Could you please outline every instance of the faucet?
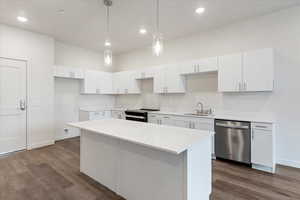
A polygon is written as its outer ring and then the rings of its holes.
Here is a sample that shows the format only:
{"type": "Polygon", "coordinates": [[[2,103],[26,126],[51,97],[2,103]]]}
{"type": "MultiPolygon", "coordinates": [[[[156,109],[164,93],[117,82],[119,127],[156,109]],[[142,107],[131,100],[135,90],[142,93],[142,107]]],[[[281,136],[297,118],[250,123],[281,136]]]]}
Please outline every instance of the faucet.
{"type": "Polygon", "coordinates": [[[200,114],[204,112],[203,107],[204,107],[202,102],[198,102],[196,106],[197,107],[196,110],[197,114],[200,114]],[[199,109],[200,106],[201,109],[199,109]]]}

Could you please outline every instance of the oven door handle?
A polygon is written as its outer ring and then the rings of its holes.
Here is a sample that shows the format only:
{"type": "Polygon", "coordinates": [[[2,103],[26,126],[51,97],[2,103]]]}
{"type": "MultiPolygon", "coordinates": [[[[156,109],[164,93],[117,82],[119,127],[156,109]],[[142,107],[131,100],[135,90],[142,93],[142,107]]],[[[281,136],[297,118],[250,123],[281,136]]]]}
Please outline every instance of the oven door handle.
{"type": "Polygon", "coordinates": [[[129,115],[124,116],[127,117],[138,119],[145,119],[145,117],[141,116],[129,115]]]}

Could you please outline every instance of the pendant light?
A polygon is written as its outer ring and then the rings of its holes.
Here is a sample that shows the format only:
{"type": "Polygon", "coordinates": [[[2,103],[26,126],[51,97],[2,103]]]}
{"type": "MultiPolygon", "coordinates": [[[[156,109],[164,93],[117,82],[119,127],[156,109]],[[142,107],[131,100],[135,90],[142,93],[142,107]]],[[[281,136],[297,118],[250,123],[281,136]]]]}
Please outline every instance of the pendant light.
{"type": "Polygon", "coordinates": [[[163,52],[164,47],[163,42],[163,37],[161,33],[160,32],[159,22],[160,8],[160,4],[159,0],[156,0],[156,29],[154,34],[153,35],[153,42],[152,46],[153,54],[157,56],[160,56],[163,52]]]}
{"type": "Polygon", "coordinates": [[[104,0],[104,5],[106,8],[106,39],[104,43],[105,48],[104,53],[104,62],[105,66],[112,66],[112,52],[111,47],[110,34],[110,8],[112,5],[112,0],[104,0]]]}

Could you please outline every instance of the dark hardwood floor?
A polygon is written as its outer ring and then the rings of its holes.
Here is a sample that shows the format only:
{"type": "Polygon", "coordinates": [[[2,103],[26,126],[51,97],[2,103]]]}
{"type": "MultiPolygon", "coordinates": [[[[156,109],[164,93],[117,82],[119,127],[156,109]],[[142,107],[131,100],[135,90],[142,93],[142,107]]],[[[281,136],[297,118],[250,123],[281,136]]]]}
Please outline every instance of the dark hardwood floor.
{"type": "MultiPolygon", "coordinates": [[[[15,153],[5,157],[0,157],[0,200],[119,200],[123,199],[101,185],[79,172],[79,138],[75,138],[58,142],[55,145],[35,150],[15,153]]],[[[219,161],[213,161],[213,189],[212,200],[254,200],[258,199],[265,200],[283,200],[300,199],[300,170],[281,166],[278,167],[278,173],[274,175],[219,161]]]]}

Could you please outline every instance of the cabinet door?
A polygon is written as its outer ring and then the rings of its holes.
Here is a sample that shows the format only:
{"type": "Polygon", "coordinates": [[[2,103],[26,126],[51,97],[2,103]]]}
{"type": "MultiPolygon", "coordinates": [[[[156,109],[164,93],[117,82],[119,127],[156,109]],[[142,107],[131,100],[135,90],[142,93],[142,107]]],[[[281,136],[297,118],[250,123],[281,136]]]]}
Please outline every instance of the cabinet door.
{"type": "Polygon", "coordinates": [[[252,129],[252,136],[251,155],[251,160],[253,164],[257,164],[270,167],[273,167],[273,142],[272,133],[273,132],[264,130],[256,129],[252,129]]]}
{"type": "Polygon", "coordinates": [[[193,74],[207,72],[217,71],[218,69],[218,58],[216,57],[209,57],[211,58],[206,58],[189,62],[184,63],[180,64],[180,68],[181,74],[193,74]]]}
{"type": "Polygon", "coordinates": [[[112,118],[119,119],[125,119],[124,115],[125,115],[123,111],[112,111],[112,118]]]}
{"type": "Polygon", "coordinates": [[[171,65],[173,66],[168,66],[164,68],[165,80],[166,93],[184,93],[186,90],[185,76],[180,75],[180,73],[178,65],[171,65]]]}
{"type": "Polygon", "coordinates": [[[113,76],[113,90],[115,94],[124,94],[123,76],[121,72],[116,72],[118,73],[114,73],[113,76]]]}
{"type": "Polygon", "coordinates": [[[148,119],[148,123],[159,124],[160,124],[161,117],[160,119],[160,117],[156,115],[150,114],[148,119]]]}
{"type": "Polygon", "coordinates": [[[219,57],[219,63],[218,86],[218,90],[221,92],[232,92],[239,91],[241,87],[242,81],[242,54],[231,54],[233,55],[228,55],[219,57]]]}
{"type": "Polygon", "coordinates": [[[243,71],[244,83],[244,87],[246,91],[271,91],[273,90],[274,70],[274,59],[273,50],[271,49],[264,49],[260,50],[254,51],[244,53],[243,60],[243,71]]]}
{"type": "Polygon", "coordinates": [[[129,94],[137,94],[141,93],[140,85],[140,81],[139,81],[134,78],[136,74],[136,72],[134,71],[129,71],[126,73],[126,77],[123,77],[126,79],[126,83],[127,89],[129,94]]]}
{"type": "Polygon", "coordinates": [[[82,92],[88,94],[96,94],[97,89],[98,87],[98,83],[97,81],[99,77],[98,78],[98,74],[97,71],[93,71],[89,70],[85,72],[85,74],[83,90],[82,92]]]}
{"type": "Polygon", "coordinates": [[[165,79],[165,71],[164,67],[158,67],[156,71],[155,72],[154,81],[154,85],[153,87],[154,93],[164,93],[166,92],[165,88],[166,90],[165,79]]]}
{"type": "Polygon", "coordinates": [[[162,116],[161,119],[161,124],[169,126],[174,126],[175,125],[174,121],[171,116],[162,116]]]}
{"type": "Polygon", "coordinates": [[[105,111],[97,111],[95,112],[90,112],[89,115],[89,120],[98,120],[105,119],[105,111]]]}
{"type": "Polygon", "coordinates": [[[112,74],[110,73],[104,72],[100,72],[98,78],[97,83],[98,81],[98,87],[97,89],[99,90],[101,94],[111,94],[113,93],[112,78],[112,74]]]}
{"type": "Polygon", "coordinates": [[[181,119],[183,120],[181,120],[177,119],[175,120],[174,121],[174,126],[178,127],[187,128],[191,128],[191,122],[188,120],[181,119]]]}

